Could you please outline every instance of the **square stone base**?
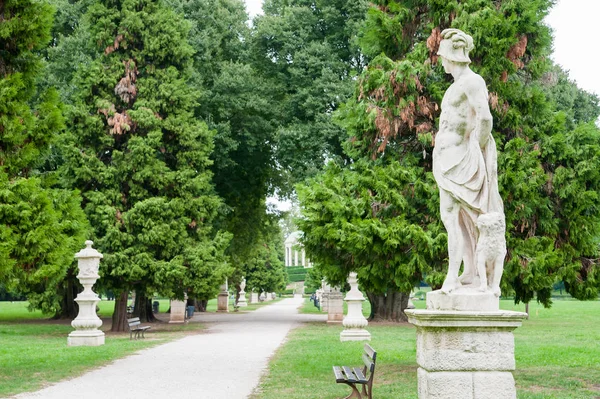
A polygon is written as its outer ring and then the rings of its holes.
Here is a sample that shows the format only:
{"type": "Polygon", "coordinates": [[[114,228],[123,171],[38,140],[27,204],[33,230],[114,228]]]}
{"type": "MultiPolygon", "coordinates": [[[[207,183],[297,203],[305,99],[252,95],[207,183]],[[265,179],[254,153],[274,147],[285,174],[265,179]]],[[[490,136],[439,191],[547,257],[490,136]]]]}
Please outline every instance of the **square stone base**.
{"type": "Polygon", "coordinates": [[[87,332],[75,331],[70,333],[68,337],[68,346],[99,346],[105,344],[105,334],[101,331],[87,332]]]}
{"type": "Polygon", "coordinates": [[[367,330],[361,329],[346,329],[340,333],[340,342],[353,341],[371,341],[371,334],[367,330]]]}
{"type": "Polygon", "coordinates": [[[229,307],[228,309],[229,301],[229,297],[227,293],[219,293],[218,296],[217,301],[218,299],[217,306],[217,312],[229,312],[229,307]]]}
{"type": "Polygon", "coordinates": [[[518,312],[504,311],[470,311],[406,310],[409,321],[417,327],[417,352],[419,399],[516,399],[516,389],[512,372],[515,368],[513,330],[520,326],[526,314],[518,312]]]}
{"type": "Polygon", "coordinates": [[[431,372],[418,368],[418,386],[419,398],[438,399],[516,399],[516,390],[512,372],[431,372]]]}

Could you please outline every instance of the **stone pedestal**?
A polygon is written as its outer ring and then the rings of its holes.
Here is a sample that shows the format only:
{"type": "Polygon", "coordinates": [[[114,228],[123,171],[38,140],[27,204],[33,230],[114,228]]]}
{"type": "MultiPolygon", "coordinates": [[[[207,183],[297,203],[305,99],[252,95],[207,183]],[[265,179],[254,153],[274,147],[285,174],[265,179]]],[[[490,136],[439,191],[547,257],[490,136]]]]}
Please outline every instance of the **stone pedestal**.
{"type": "MultiPolygon", "coordinates": [[[[513,330],[522,325],[522,320],[526,317],[526,313],[497,310],[493,311],[479,310],[440,310],[427,308],[429,310],[406,310],[409,322],[417,326],[418,399],[516,399],[516,389],[512,372],[515,368],[513,330]]],[[[480,302],[468,302],[475,297],[464,292],[452,295],[435,291],[427,295],[427,303],[444,308],[452,307],[483,308],[491,306],[492,302],[489,298],[480,302]]],[[[479,300],[478,293],[473,293],[479,300]]]]}
{"type": "Polygon", "coordinates": [[[343,320],[343,296],[338,287],[334,287],[329,294],[328,301],[328,318],[327,323],[341,323],[343,320]]]}
{"type": "Polygon", "coordinates": [[[362,304],[365,299],[362,293],[358,289],[358,285],[357,274],[353,272],[349,275],[348,279],[351,289],[347,294],[345,300],[347,302],[348,312],[342,323],[345,329],[340,334],[340,339],[342,342],[349,341],[370,341],[371,335],[365,328],[369,323],[362,313],[362,304]]]}
{"type": "Polygon", "coordinates": [[[185,319],[186,301],[172,300],[170,302],[170,318],[169,323],[184,323],[185,319]]]}
{"type": "Polygon", "coordinates": [[[77,277],[84,289],[75,300],[79,306],[79,311],[77,317],[70,323],[75,330],[68,335],[68,346],[99,346],[105,344],[105,333],[97,329],[103,324],[101,320],[96,313],[96,306],[100,299],[95,292],[92,291],[92,287],[99,277],[98,272],[100,259],[104,256],[92,248],[93,241],[85,241],[86,247],[75,255],[78,260],[78,267],[79,271],[77,277]]]}
{"type": "Polygon", "coordinates": [[[226,281],[225,283],[220,286],[220,291],[218,295],[217,302],[217,312],[226,313],[229,311],[228,304],[229,306],[229,300],[228,285],[226,281]]]}
{"type": "Polygon", "coordinates": [[[251,303],[255,304],[259,302],[259,298],[258,293],[252,292],[251,294],[250,303],[251,303]]]}
{"type": "Polygon", "coordinates": [[[247,307],[247,305],[246,292],[244,291],[246,286],[246,282],[245,278],[243,278],[241,283],[240,284],[240,289],[238,303],[237,302],[238,307],[247,307]]]}

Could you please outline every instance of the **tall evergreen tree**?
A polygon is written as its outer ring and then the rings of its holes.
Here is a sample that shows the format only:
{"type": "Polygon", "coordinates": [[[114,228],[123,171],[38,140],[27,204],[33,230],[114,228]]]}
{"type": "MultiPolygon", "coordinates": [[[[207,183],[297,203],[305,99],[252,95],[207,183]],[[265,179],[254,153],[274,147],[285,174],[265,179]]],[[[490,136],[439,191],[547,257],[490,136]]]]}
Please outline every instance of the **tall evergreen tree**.
{"type": "Polygon", "coordinates": [[[76,192],[54,188],[56,180],[51,173],[42,173],[40,169],[56,136],[65,126],[57,91],[51,89],[42,91],[36,99],[37,83],[43,71],[40,60],[36,53],[48,44],[53,20],[53,10],[47,2],[26,1],[7,1],[0,4],[0,115],[0,282],[8,291],[26,295],[32,308],[42,309],[46,313],[56,313],[62,309],[57,289],[73,265],[73,255],[83,243],[88,226],[80,206],[80,197],[76,192]]]}
{"type": "Polygon", "coordinates": [[[229,238],[227,234],[214,231],[213,224],[222,205],[212,186],[209,156],[213,147],[213,134],[193,114],[198,95],[190,86],[193,49],[187,44],[189,24],[160,1],[140,0],[105,1],[90,5],[77,28],[87,30],[95,47],[93,60],[76,72],[73,84],[77,89],[69,115],[70,131],[63,141],[65,183],[80,188],[84,198],[84,208],[93,227],[98,249],[105,254],[101,270],[103,278],[118,295],[113,316],[113,330],[119,331],[125,328],[125,311],[128,291],[135,289],[140,317],[151,319],[150,296],[155,292],[172,297],[182,297],[187,292],[191,297],[211,298],[230,271],[224,254],[229,238]]]}
{"type": "Polygon", "coordinates": [[[272,100],[270,109],[278,111],[279,123],[275,144],[276,148],[275,155],[283,180],[278,187],[280,194],[288,195],[292,193],[294,183],[314,174],[323,168],[327,159],[345,156],[340,145],[345,139],[345,132],[331,120],[332,113],[353,93],[353,77],[365,66],[365,61],[355,41],[359,26],[364,20],[368,2],[364,0],[266,0],[263,7],[264,15],[255,17],[252,44],[253,63],[261,74],[268,79],[272,100]]]}
{"type": "Polygon", "coordinates": [[[194,85],[201,94],[200,102],[196,110],[196,116],[202,118],[210,128],[215,130],[215,148],[211,157],[214,163],[211,168],[217,193],[223,198],[228,210],[219,221],[219,226],[233,234],[228,253],[236,270],[229,283],[239,284],[243,273],[243,269],[247,262],[258,261],[255,257],[261,252],[255,249],[262,245],[261,237],[269,234],[264,230],[270,223],[265,200],[276,185],[276,166],[273,153],[276,129],[280,119],[277,109],[273,104],[269,81],[258,73],[250,64],[249,52],[250,32],[248,17],[242,0],[168,0],[170,4],[192,24],[188,40],[194,49],[194,85]]]}
{"type": "Polygon", "coordinates": [[[452,81],[438,64],[436,55],[442,29],[451,27],[463,30],[473,36],[475,48],[471,55],[473,69],[485,79],[490,93],[489,99],[494,119],[494,135],[499,151],[499,182],[506,213],[508,250],[502,287],[504,293],[514,293],[516,301],[528,302],[534,297],[549,306],[552,286],[557,280],[563,280],[570,293],[581,300],[597,297],[600,286],[597,263],[600,214],[596,211],[600,180],[598,157],[600,132],[592,123],[584,123],[598,112],[597,99],[581,96],[576,88],[572,90],[589,107],[581,116],[557,95],[546,95],[545,79],[552,66],[548,58],[551,40],[550,31],[542,22],[552,2],[548,0],[475,1],[378,0],[370,8],[361,43],[364,53],[373,59],[358,81],[355,94],[338,115],[351,136],[345,151],[356,162],[339,172],[343,177],[327,180],[338,166],[331,165],[324,176],[301,190],[306,219],[301,225],[306,234],[306,246],[314,261],[332,265],[332,250],[342,251],[337,260],[345,274],[355,268],[368,289],[378,288],[374,294],[388,296],[395,290],[408,288],[398,284],[413,273],[416,280],[422,276],[435,287],[440,287],[447,261],[446,249],[439,246],[440,238],[446,239],[439,217],[439,197],[431,172],[431,158],[442,96],[452,81]],[[363,261],[363,251],[387,245],[389,260],[373,273],[374,266],[363,261]],[[329,211],[324,213],[336,219],[349,206],[354,212],[353,217],[339,223],[339,232],[335,235],[326,217],[317,215],[318,199],[329,211]],[[404,178],[397,180],[396,198],[385,198],[389,186],[372,176],[380,173],[397,177],[399,170],[404,178]],[[346,175],[353,176],[358,188],[345,195],[339,195],[341,184],[346,175]],[[400,277],[380,286],[372,284],[383,272],[400,277]],[[349,242],[358,230],[366,236],[356,245],[349,242]],[[399,236],[396,228],[399,219],[408,219],[399,236]],[[311,253],[326,253],[322,258],[311,253]]]}

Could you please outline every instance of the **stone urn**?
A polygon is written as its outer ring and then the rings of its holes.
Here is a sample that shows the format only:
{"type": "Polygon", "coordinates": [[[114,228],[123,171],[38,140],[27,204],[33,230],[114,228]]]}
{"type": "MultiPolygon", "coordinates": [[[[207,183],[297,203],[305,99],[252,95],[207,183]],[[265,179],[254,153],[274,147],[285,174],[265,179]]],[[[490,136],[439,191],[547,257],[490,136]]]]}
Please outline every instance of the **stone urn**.
{"type": "Polygon", "coordinates": [[[347,314],[344,318],[342,324],[344,328],[340,335],[340,339],[342,342],[347,341],[361,341],[365,340],[370,341],[371,335],[365,328],[369,323],[362,313],[362,304],[365,300],[364,296],[358,289],[358,284],[357,273],[351,272],[348,278],[348,282],[351,288],[348,292],[345,298],[348,309],[347,314]]]}
{"type": "Polygon", "coordinates": [[[68,346],[98,346],[105,344],[105,334],[98,329],[103,323],[96,313],[96,305],[101,301],[96,293],[92,291],[92,287],[99,277],[98,273],[100,260],[104,256],[96,250],[92,248],[93,242],[89,240],[85,242],[86,247],[77,253],[75,257],[78,261],[78,275],[76,276],[85,289],[75,299],[79,306],[79,311],[77,316],[70,325],[76,330],[69,334],[68,339],[68,346]]]}

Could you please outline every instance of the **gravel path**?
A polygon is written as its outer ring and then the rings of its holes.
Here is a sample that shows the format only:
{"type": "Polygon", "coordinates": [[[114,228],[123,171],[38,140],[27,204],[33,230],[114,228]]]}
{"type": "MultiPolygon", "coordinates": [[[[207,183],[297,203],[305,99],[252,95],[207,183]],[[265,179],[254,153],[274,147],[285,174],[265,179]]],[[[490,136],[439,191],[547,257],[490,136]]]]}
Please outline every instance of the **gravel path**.
{"type": "Polygon", "coordinates": [[[245,314],[195,314],[193,320],[210,323],[207,333],[190,336],[156,347],[144,350],[73,379],[65,381],[33,393],[22,394],[14,397],[20,399],[38,398],[49,399],[81,398],[90,399],[137,398],[214,399],[245,399],[252,393],[275,350],[281,345],[289,331],[303,321],[326,321],[326,315],[305,315],[296,313],[302,302],[301,296],[284,300],[245,314]]]}

